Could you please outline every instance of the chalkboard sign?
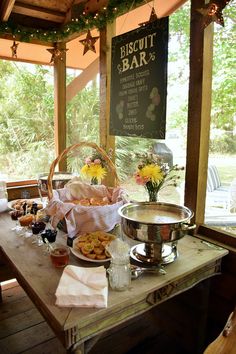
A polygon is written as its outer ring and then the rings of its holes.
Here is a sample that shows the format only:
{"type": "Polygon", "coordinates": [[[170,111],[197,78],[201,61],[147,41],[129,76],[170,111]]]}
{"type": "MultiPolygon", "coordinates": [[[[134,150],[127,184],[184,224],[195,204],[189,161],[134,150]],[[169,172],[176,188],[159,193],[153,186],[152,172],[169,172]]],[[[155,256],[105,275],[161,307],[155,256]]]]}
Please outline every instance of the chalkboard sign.
{"type": "Polygon", "coordinates": [[[136,136],[150,138],[165,139],[166,113],[167,79],[168,45],[168,18],[166,17],[124,34],[113,38],[112,43],[111,89],[110,124],[110,135],[127,136],[136,136]]]}

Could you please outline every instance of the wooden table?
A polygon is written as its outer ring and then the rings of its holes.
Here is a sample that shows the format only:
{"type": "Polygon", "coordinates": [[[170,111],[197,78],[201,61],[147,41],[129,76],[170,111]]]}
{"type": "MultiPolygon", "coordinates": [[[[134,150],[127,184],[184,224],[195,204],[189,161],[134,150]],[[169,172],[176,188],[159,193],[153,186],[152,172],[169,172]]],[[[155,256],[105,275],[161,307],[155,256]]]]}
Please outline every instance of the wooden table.
{"type": "MultiPolygon", "coordinates": [[[[86,352],[98,335],[134,317],[139,315],[166,300],[192,287],[201,281],[220,273],[221,258],[226,255],[228,251],[214,245],[206,243],[195,237],[186,236],[178,242],[178,250],[179,256],[175,262],[166,266],[166,275],[161,275],[146,274],[133,281],[128,291],[118,292],[109,289],[108,304],[107,309],[79,308],[60,308],[55,305],[55,292],[63,270],[54,268],[51,263],[49,256],[44,254],[42,247],[38,247],[32,243],[32,238],[27,239],[16,235],[11,229],[14,224],[7,213],[1,213],[0,218],[0,254],[11,267],[18,281],[60,339],[67,350],[81,353],[86,352]]],[[[70,258],[70,264],[85,266],[94,266],[94,263],[88,263],[80,260],[71,253],[70,258]]],[[[63,232],[58,232],[57,241],[66,244],[66,236],[63,232]]]]}

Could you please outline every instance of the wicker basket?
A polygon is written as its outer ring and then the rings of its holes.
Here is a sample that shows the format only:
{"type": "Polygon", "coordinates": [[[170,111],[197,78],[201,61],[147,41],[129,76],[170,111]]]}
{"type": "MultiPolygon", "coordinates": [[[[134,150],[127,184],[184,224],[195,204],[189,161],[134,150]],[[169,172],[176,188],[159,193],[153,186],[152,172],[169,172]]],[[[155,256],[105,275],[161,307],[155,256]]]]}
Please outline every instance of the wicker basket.
{"type": "Polygon", "coordinates": [[[72,145],[64,150],[52,163],[50,169],[50,171],[48,177],[48,196],[49,200],[52,198],[53,194],[53,186],[52,181],[55,169],[55,168],[59,162],[63,160],[66,156],[74,150],[84,147],[90,147],[96,150],[103,158],[106,162],[114,177],[115,186],[119,186],[119,179],[117,174],[115,165],[114,164],[105,151],[95,143],[89,142],[82,142],[72,145]]]}
{"type": "MultiPolygon", "coordinates": [[[[102,157],[106,163],[108,168],[112,174],[112,175],[114,179],[114,185],[115,185],[113,189],[118,188],[119,188],[119,180],[114,163],[112,161],[104,150],[96,144],[91,142],[81,142],[76,144],[72,145],[66,149],[52,162],[49,173],[47,182],[48,188],[48,193],[49,205],[50,203],[50,199],[53,203],[53,196],[54,198],[53,190],[53,186],[52,182],[55,169],[58,163],[61,161],[72,152],[76,151],[75,150],[79,151],[79,149],[85,147],[89,147],[95,149],[102,157]]],[[[60,229],[61,227],[64,232],[68,232],[67,227],[66,217],[59,222],[58,228],[60,224],[60,229]]],[[[114,204],[110,206],[109,205],[105,207],[111,207],[111,210],[115,209],[114,208],[114,204]]],[[[80,221],[79,214],[77,219],[78,219],[78,224],[80,221]]],[[[92,218],[94,218],[93,212],[91,211],[92,218]]],[[[93,209],[93,206],[88,207],[93,209]]],[[[118,207],[118,202],[117,204],[117,209],[118,207]]],[[[72,210],[78,210],[76,209],[72,208],[74,209],[72,210]]],[[[109,190],[111,189],[113,188],[109,188],[109,190]]],[[[103,210],[107,211],[107,209],[103,210]]],[[[103,231],[107,231],[109,230],[105,230],[103,231]]],[[[103,208],[102,205],[101,208],[103,208]]],[[[101,219],[101,214],[100,217],[101,219]]]]}

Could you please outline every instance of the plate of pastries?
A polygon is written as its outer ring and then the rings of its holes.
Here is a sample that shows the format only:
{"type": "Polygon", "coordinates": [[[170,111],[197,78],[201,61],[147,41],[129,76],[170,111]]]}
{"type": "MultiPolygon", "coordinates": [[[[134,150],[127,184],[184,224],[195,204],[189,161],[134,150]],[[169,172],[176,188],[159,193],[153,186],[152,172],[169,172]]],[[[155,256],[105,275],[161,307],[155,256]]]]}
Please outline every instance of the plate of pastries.
{"type": "Polygon", "coordinates": [[[33,206],[39,210],[43,209],[43,203],[36,198],[36,199],[21,199],[13,200],[8,203],[8,207],[13,210],[25,211],[24,210],[25,207],[26,212],[30,212],[30,211],[33,206]]]}
{"type": "Polygon", "coordinates": [[[13,220],[19,219],[20,225],[26,227],[26,226],[30,226],[35,219],[39,219],[39,213],[43,213],[43,209],[44,207],[42,202],[36,198],[37,199],[19,199],[11,201],[8,204],[9,209],[11,209],[10,214],[13,220]]]}
{"type": "Polygon", "coordinates": [[[115,235],[101,231],[97,231],[89,233],[79,235],[73,242],[73,246],[71,250],[74,255],[80,259],[91,262],[102,263],[110,260],[111,256],[106,249],[106,246],[110,244],[112,240],[116,239],[115,235]]]}

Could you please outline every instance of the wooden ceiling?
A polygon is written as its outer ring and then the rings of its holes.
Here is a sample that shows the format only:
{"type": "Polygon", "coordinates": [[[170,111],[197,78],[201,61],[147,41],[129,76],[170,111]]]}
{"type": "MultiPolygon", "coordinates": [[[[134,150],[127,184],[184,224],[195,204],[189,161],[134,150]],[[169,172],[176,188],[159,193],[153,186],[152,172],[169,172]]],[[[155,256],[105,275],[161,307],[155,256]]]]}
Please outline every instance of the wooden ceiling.
{"type": "MultiPolygon", "coordinates": [[[[52,30],[61,31],[68,24],[75,20],[88,16],[94,18],[98,15],[107,11],[108,7],[112,9],[113,12],[118,9],[114,6],[123,7],[123,14],[125,11],[125,7],[127,7],[127,11],[141,5],[147,4],[150,0],[142,0],[116,1],[110,2],[110,0],[2,0],[0,3],[0,25],[6,24],[11,27],[17,28],[17,26],[36,30],[50,31],[52,30]]],[[[163,7],[172,8],[171,13],[172,12],[187,0],[171,0],[165,1],[161,0],[157,1],[150,1],[150,7],[153,6],[154,2],[157,3],[158,8],[162,9],[163,7]]],[[[2,30],[0,34],[4,34],[2,30]]]]}
{"type": "Polygon", "coordinates": [[[0,10],[0,21],[5,22],[10,21],[27,27],[47,29],[55,28],[59,28],[66,23],[71,20],[71,9],[74,4],[84,3],[85,6],[86,0],[21,0],[20,1],[14,0],[3,0],[0,10]]]}
{"type": "Polygon", "coordinates": [[[120,0],[37,0],[0,0],[0,38],[17,40],[21,42],[29,42],[39,44],[51,44],[55,42],[67,42],[87,31],[90,25],[90,29],[105,26],[107,21],[112,21],[118,16],[129,10],[132,4],[133,8],[144,4],[145,0],[120,0]]]}
{"type": "MultiPolygon", "coordinates": [[[[93,14],[100,11],[104,12],[109,0],[8,0],[0,0],[0,59],[12,60],[42,64],[49,64],[52,55],[46,49],[53,46],[54,41],[49,38],[44,37],[36,38],[38,29],[44,34],[45,31],[52,32],[51,29],[56,29],[60,32],[64,28],[71,24],[76,12],[76,17],[79,14],[93,14]],[[12,32],[5,29],[9,23],[13,25],[13,29],[19,25],[34,30],[34,34],[25,38],[16,31],[12,32]],[[17,58],[12,58],[12,40],[16,40],[20,44],[17,49],[17,58]]],[[[154,0],[150,1],[146,0],[130,0],[132,5],[127,8],[127,13],[117,18],[116,25],[116,36],[138,27],[138,24],[148,20],[153,5],[159,18],[168,16],[188,0],[170,0],[166,1],[160,0],[154,0]],[[141,7],[136,8],[137,4],[141,7]]],[[[96,53],[89,51],[83,57],[83,47],[79,40],[84,39],[86,30],[85,31],[75,32],[66,39],[67,55],[66,66],[73,68],[77,68],[83,70],[92,63],[99,56],[99,39],[96,43],[96,53]]],[[[100,36],[95,25],[91,28],[93,36],[100,36]]],[[[124,0],[120,1],[124,3],[124,0]]]]}

